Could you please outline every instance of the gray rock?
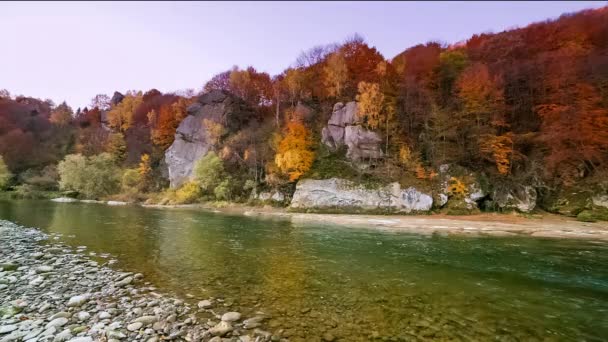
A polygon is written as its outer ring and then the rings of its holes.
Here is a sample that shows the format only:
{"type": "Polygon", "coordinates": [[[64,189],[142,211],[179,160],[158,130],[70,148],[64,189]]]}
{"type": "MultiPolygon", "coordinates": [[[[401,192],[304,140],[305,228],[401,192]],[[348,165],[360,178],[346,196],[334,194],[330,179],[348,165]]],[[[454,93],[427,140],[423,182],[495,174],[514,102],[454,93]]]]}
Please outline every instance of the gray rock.
{"type": "Polygon", "coordinates": [[[72,338],[72,335],[69,329],[66,329],[64,330],[58,334],[57,334],[53,340],[53,342],[62,342],[67,341],[72,338]]]}
{"type": "Polygon", "coordinates": [[[383,158],[383,152],[380,147],[382,140],[378,134],[372,131],[366,129],[358,125],[356,126],[346,126],[344,133],[344,143],[348,146],[347,157],[354,161],[363,161],[383,158]]]}
{"type": "Polygon", "coordinates": [[[54,268],[53,266],[43,265],[41,266],[39,266],[34,270],[38,273],[44,273],[51,272],[54,268]]]}
{"type": "Polygon", "coordinates": [[[592,197],[592,202],[594,206],[605,208],[608,208],[608,195],[596,195],[592,197]]]}
{"type": "Polygon", "coordinates": [[[98,317],[100,320],[107,319],[111,318],[112,316],[111,314],[105,311],[98,313],[98,317]]]}
{"type": "Polygon", "coordinates": [[[119,281],[114,284],[117,287],[123,287],[127,285],[132,283],[133,279],[133,277],[127,277],[122,280],[119,281]]]}
{"type": "Polygon", "coordinates": [[[49,317],[49,321],[51,321],[57,318],[62,318],[60,317],[66,318],[70,318],[72,315],[70,313],[62,311],[63,312],[59,312],[49,317]]]}
{"type": "Polygon", "coordinates": [[[69,340],[68,342],[93,342],[93,339],[89,336],[85,336],[83,337],[76,337],[69,340]]]}
{"type": "Polygon", "coordinates": [[[233,330],[233,329],[232,325],[228,322],[222,321],[210,329],[209,330],[208,332],[214,336],[223,336],[227,334],[229,332],[233,330]]]}
{"type": "Polygon", "coordinates": [[[173,144],[165,151],[165,161],[167,165],[170,184],[173,188],[178,187],[191,177],[195,162],[206,154],[210,149],[213,142],[209,140],[207,129],[202,123],[205,119],[222,125],[230,132],[235,132],[247,123],[253,115],[252,111],[246,107],[243,101],[221,90],[215,90],[200,96],[196,102],[188,108],[188,115],[178,126],[173,144]]]}
{"type": "Polygon", "coordinates": [[[369,189],[346,180],[335,178],[323,180],[302,179],[298,182],[291,203],[291,208],[359,208],[367,210],[384,209],[407,213],[414,212],[427,211],[431,209],[433,201],[431,196],[412,187],[402,190],[398,183],[392,183],[386,186],[373,189],[369,189]]]}
{"type": "Polygon", "coordinates": [[[143,325],[143,323],[139,322],[135,322],[128,325],[127,326],[127,330],[132,331],[136,331],[140,329],[143,325]]]}
{"type": "Polygon", "coordinates": [[[70,298],[67,304],[68,307],[75,307],[80,306],[85,303],[88,299],[88,295],[78,295],[70,298]]]}
{"type": "Polygon", "coordinates": [[[238,312],[228,312],[224,314],[223,314],[221,318],[222,321],[228,322],[232,322],[237,321],[241,318],[241,314],[238,312]]]}
{"type": "Polygon", "coordinates": [[[145,325],[149,325],[159,320],[158,319],[156,316],[142,316],[132,321],[135,322],[139,322],[145,325]]]}
{"type": "Polygon", "coordinates": [[[6,325],[0,326],[0,334],[5,334],[13,331],[18,329],[18,326],[16,325],[12,325],[6,325]]]}
{"type": "Polygon", "coordinates": [[[88,312],[84,311],[80,311],[82,312],[78,312],[76,316],[78,321],[81,322],[85,321],[89,319],[91,315],[88,312]]]}
{"type": "Polygon", "coordinates": [[[537,192],[533,187],[521,185],[517,184],[517,185],[506,186],[498,188],[493,192],[492,197],[494,203],[502,210],[515,210],[526,213],[531,211],[535,208],[537,199],[537,192]]]}
{"type": "Polygon", "coordinates": [[[60,317],[52,320],[44,327],[47,329],[53,327],[57,328],[62,326],[68,323],[68,319],[64,317],[60,317]]]}
{"type": "Polygon", "coordinates": [[[204,309],[211,308],[213,305],[211,301],[207,300],[201,300],[203,301],[199,301],[197,305],[199,307],[197,308],[204,309]]]}
{"type": "Polygon", "coordinates": [[[44,329],[42,328],[35,328],[27,333],[23,338],[24,341],[26,341],[34,338],[42,333],[44,329]]]}

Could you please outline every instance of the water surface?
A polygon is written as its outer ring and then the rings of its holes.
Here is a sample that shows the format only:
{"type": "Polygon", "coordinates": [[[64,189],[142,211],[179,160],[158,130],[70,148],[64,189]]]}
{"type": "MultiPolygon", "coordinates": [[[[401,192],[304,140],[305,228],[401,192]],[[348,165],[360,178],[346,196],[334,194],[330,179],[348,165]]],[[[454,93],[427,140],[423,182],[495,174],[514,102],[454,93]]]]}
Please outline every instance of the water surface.
{"type": "Polygon", "coordinates": [[[219,298],[247,317],[258,311],[269,313],[273,318],[263,328],[275,332],[280,330],[293,341],[317,341],[327,332],[343,341],[366,341],[376,339],[388,341],[452,341],[456,340],[543,341],[593,341],[608,340],[608,245],[604,242],[513,237],[428,236],[313,224],[296,224],[280,219],[256,218],[188,210],[170,210],[143,208],[135,206],[113,207],[99,204],[57,203],[42,201],[0,201],[0,218],[64,235],[64,242],[74,246],[87,245],[90,251],[110,254],[118,260],[117,267],[146,274],[147,279],[166,292],[180,296],[193,295],[193,302],[211,297],[219,298]]]}

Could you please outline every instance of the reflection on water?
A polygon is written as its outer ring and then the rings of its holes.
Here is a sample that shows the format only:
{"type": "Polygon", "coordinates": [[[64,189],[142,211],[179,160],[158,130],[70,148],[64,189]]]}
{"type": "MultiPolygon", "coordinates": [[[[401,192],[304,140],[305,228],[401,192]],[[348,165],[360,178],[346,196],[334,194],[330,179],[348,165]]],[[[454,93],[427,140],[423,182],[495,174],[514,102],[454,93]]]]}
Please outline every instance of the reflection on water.
{"type": "Polygon", "coordinates": [[[194,301],[211,297],[223,298],[235,310],[247,315],[262,310],[274,316],[266,328],[273,331],[281,329],[293,341],[314,341],[327,332],[346,341],[364,341],[377,337],[390,341],[413,340],[601,340],[608,337],[608,249],[606,243],[526,238],[458,237],[425,236],[326,226],[294,224],[286,221],[207,213],[188,210],[167,210],[37,201],[0,202],[0,218],[66,235],[65,241],[75,246],[86,245],[92,251],[111,254],[119,260],[119,267],[140,272],[161,289],[180,296],[195,295],[194,301]]]}

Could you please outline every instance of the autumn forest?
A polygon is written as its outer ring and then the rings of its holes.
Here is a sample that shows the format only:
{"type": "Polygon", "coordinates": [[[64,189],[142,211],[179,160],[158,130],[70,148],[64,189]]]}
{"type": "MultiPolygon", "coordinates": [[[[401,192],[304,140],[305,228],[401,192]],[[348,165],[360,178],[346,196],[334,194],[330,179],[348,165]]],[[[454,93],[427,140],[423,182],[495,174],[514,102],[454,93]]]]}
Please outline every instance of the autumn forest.
{"type": "MultiPolygon", "coordinates": [[[[277,76],[261,72],[254,67],[235,67],[213,77],[199,89],[164,94],[157,90],[131,90],[95,95],[86,108],[73,108],[68,104],[11,94],[8,89],[0,92],[0,184],[12,197],[35,198],[49,193],[85,198],[160,203],[189,203],[203,201],[251,202],[262,191],[280,191],[285,206],[299,179],[345,178],[368,185],[396,182],[434,189],[442,165],[455,165],[476,175],[491,187],[525,184],[537,190],[539,209],[558,211],[556,202],[575,193],[588,192],[591,196],[608,189],[608,7],[571,14],[509,31],[475,35],[463,42],[452,44],[429,42],[408,48],[396,56],[384,56],[357,34],[340,43],[317,46],[303,52],[293,65],[277,76]],[[166,153],[176,138],[176,130],[202,95],[219,90],[238,98],[244,115],[237,125],[209,120],[202,120],[211,148],[195,165],[192,180],[175,186],[168,181],[166,153]],[[321,140],[336,103],[357,102],[357,124],[381,137],[381,156],[354,161],[343,148],[330,148],[321,140]]],[[[450,179],[450,193],[458,193],[466,177],[450,179]]],[[[585,203],[568,214],[576,215],[587,208],[585,203]]]]}

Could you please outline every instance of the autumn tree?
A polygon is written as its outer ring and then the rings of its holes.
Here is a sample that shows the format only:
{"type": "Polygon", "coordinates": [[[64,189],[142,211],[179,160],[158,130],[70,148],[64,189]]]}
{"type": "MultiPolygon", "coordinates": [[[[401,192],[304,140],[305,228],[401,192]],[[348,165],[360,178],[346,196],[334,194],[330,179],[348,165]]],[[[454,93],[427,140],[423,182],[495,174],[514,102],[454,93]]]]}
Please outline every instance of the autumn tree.
{"type": "Polygon", "coordinates": [[[288,175],[290,181],[295,181],[310,169],[314,160],[314,153],[312,149],[313,142],[311,138],[309,130],[301,123],[295,122],[290,122],[287,125],[284,135],[278,144],[277,153],[275,157],[275,163],[282,172],[288,175]]]}
{"type": "Polygon", "coordinates": [[[380,84],[374,83],[360,82],[358,88],[359,93],[356,98],[358,102],[357,104],[358,108],[357,114],[360,121],[362,122],[371,129],[378,129],[382,121],[382,116],[384,100],[384,95],[380,90],[380,84]]]}
{"type": "Polygon", "coordinates": [[[507,175],[510,171],[510,167],[512,163],[513,149],[513,132],[509,132],[502,135],[492,135],[490,134],[483,136],[480,142],[480,150],[488,159],[494,162],[500,175],[507,175]]]}
{"type": "Polygon", "coordinates": [[[137,170],[140,178],[141,184],[141,189],[146,190],[150,184],[152,171],[150,156],[147,154],[142,154],[140,160],[137,170]]]}
{"type": "Polygon", "coordinates": [[[72,108],[66,104],[65,100],[59,105],[51,112],[50,121],[54,124],[58,126],[68,126],[74,117],[74,114],[72,108]]]}
{"type": "Polygon", "coordinates": [[[93,108],[97,108],[102,111],[105,111],[110,109],[111,105],[111,99],[108,95],[104,94],[97,94],[96,96],[91,99],[91,102],[90,107],[93,108]]]}
{"type": "Polygon", "coordinates": [[[108,117],[109,125],[113,128],[122,132],[124,132],[132,126],[134,122],[134,114],[137,109],[143,102],[143,97],[141,92],[135,93],[127,94],[121,102],[109,111],[107,115],[108,117]]]}
{"type": "Polygon", "coordinates": [[[342,53],[336,52],[328,56],[327,63],[324,69],[325,76],[324,81],[326,87],[329,95],[333,97],[340,97],[344,88],[346,82],[348,78],[348,71],[347,67],[346,62],[342,53]]]}
{"type": "Polygon", "coordinates": [[[104,150],[110,154],[118,164],[125,160],[127,151],[127,147],[126,143],[123,133],[117,132],[115,133],[110,133],[107,137],[104,150]]]}

